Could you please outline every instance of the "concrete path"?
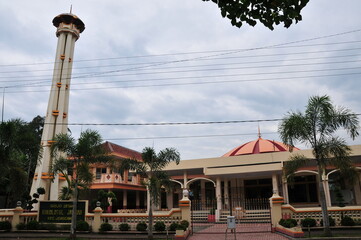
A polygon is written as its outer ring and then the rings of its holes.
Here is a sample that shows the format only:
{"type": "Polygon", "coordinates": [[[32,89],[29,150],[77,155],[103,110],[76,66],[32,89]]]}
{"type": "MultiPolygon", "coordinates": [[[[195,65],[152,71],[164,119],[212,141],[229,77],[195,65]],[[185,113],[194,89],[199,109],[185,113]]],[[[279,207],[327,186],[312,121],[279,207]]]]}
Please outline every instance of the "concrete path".
{"type": "MultiPolygon", "coordinates": [[[[239,240],[286,240],[289,239],[285,237],[275,233],[237,233],[236,235],[236,239],[239,240]]],[[[230,240],[234,240],[235,239],[233,234],[229,234],[227,238],[227,239],[226,238],[224,234],[193,234],[195,235],[189,237],[188,240],[230,240]]]]}

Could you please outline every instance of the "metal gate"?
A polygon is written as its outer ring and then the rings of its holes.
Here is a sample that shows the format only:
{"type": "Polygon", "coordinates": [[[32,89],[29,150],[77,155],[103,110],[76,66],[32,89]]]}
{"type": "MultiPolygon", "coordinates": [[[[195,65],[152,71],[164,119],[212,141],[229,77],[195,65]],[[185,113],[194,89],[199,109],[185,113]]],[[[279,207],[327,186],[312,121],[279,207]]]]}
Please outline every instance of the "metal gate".
{"type": "Polygon", "coordinates": [[[226,201],[229,205],[222,205],[223,210],[215,211],[217,205],[215,200],[208,201],[192,200],[191,206],[192,212],[191,210],[192,228],[194,233],[225,233],[227,229],[227,216],[235,216],[236,222],[236,233],[261,232],[271,232],[271,225],[270,206],[269,199],[262,198],[260,199],[245,199],[242,201],[226,201]]]}

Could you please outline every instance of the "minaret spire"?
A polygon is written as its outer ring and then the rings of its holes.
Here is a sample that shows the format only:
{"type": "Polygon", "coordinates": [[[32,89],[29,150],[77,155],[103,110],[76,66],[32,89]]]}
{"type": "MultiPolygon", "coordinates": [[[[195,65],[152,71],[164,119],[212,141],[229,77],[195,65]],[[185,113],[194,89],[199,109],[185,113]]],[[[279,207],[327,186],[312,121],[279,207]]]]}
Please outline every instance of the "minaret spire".
{"type": "MultiPolygon", "coordinates": [[[[45,195],[41,195],[39,200],[58,200],[59,193],[62,186],[65,185],[64,177],[59,175],[53,176],[50,170],[52,165],[53,160],[50,153],[50,148],[55,136],[60,133],[67,133],[68,125],[69,92],[75,43],[85,28],[84,23],[76,16],[70,13],[65,13],[57,16],[53,19],[53,25],[57,28],[56,35],[58,39],[52,83],[41,142],[42,149],[42,153],[39,157],[39,163],[36,168],[30,194],[36,193],[37,188],[42,187],[46,190],[45,195]]],[[[73,10],[70,7],[70,12],[73,10]]]]}
{"type": "Polygon", "coordinates": [[[70,7],[70,14],[72,14],[72,4],[70,7]]]}
{"type": "Polygon", "coordinates": [[[258,123],[258,138],[262,138],[261,137],[260,125],[258,123]]]}

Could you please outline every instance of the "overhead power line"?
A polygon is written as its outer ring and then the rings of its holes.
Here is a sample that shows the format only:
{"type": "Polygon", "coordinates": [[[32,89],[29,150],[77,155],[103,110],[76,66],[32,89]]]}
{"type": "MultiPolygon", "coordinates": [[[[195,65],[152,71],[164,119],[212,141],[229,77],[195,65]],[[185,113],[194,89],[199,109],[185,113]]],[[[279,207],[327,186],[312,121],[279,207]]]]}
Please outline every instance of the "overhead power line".
{"type": "MultiPolygon", "coordinates": [[[[212,53],[232,54],[234,53],[243,52],[273,48],[285,48],[285,47],[289,48],[309,46],[332,45],[338,44],[355,43],[360,41],[350,41],[339,43],[322,43],[318,44],[302,45],[296,46],[291,44],[294,44],[313,41],[328,38],[356,33],[361,31],[361,29],[356,29],[354,30],[348,31],[332,34],[299,40],[282,43],[269,45],[267,46],[252,48],[241,49],[219,50],[197,51],[190,52],[172,53],[157,54],[147,55],[131,56],[113,57],[105,58],[91,59],[75,60],[74,62],[98,61],[107,60],[124,59],[135,58],[156,57],[161,56],[184,55],[189,54],[212,53]]],[[[31,63],[7,64],[0,65],[0,67],[23,66],[35,65],[54,64],[54,61],[50,61],[51,62],[31,63]]]]}
{"type": "MultiPolygon", "coordinates": [[[[220,124],[227,124],[246,123],[250,123],[269,122],[273,122],[282,120],[282,118],[276,118],[272,119],[264,119],[242,120],[237,120],[215,121],[204,121],[182,122],[164,122],[142,123],[56,123],[55,125],[61,125],[80,126],[162,126],[183,125],[199,125],[220,124]]],[[[353,115],[357,115],[357,116],[361,115],[361,113],[356,113],[353,115]]],[[[45,124],[49,124],[53,125],[55,124],[53,123],[43,123],[45,124]]]]}
{"type": "MultiPolygon", "coordinates": [[[[330,53],[334,52],[355,51],[360,50],[361,48],[349,48],[345,49],[332,49],[312,51],[293,52],[285,53],[261,54],[246,55],[236,56],[231,56],[211,58],[203,59],[199,59],[199,61],[212,61],[216,60],[239,59],[243,59],[271,57],[281,56],[300,55],[311,54],[330,53]]],[[[75,67],[77,66],[72,67],[73,70],[99,68],[117,67],[128,66],[132,66],[152,64],[162,64],[170,62],[168,61],[159,61],[155,62],[146,62],[124,63],[120,64],[100,65],[91,66],[75,67]]],[[[32,73],[37,72],[52,72],[54,71],[53,67],[48,69],[31,69],[21,70],[17,69],[10,71],[9,70],[5,71],[0,71],[0,73],[11,73],[30,72],[32,73]]],[[[287,59],[287,61],[301,60],[318,59],[333,58],[337,58],[355,56],[359,56],[359,54],[354,54],[352,55],[342,55],[322,57],[310,58],[287,59]]],[[[247,61],[248,62],[244,64],[254,63],[271,62],[269,61],[255,61],[251,62],[247,61]]],[[[23,75],[19,77],[24,77],[23,75]]]]}

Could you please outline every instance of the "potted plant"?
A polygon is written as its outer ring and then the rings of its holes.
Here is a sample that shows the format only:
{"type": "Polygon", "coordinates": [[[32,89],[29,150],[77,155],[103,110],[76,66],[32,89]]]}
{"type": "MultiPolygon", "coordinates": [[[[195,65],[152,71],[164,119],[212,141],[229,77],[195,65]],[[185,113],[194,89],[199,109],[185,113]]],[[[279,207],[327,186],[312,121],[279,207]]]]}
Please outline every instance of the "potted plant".
{"type": "Polygon", "coordinates": [[[215,210],[213,207],[210,211],[209,215],[208,216],[208,222],[215,222],[215,210]]]}

